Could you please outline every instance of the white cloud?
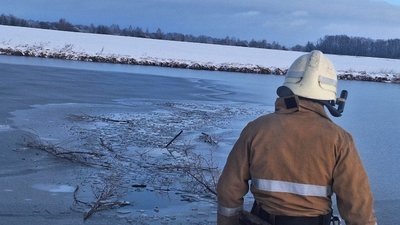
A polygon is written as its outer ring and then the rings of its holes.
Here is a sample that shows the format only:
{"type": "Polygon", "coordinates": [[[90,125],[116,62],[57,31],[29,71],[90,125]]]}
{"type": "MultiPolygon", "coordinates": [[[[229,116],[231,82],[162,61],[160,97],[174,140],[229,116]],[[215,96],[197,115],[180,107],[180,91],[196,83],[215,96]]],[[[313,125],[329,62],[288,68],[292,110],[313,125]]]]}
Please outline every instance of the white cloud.
{"type": "Polygon", "coordinates": [[[400,38],[400,30],[394,29],[390,25],[388,26],[377,24],[366,25],[364,26],[357,24],[348,24],[332,23],[325,26],[321,29],[325,34],[330,35],[338,35],[345,34],[349,36],[355,36],[376,39],[389,39],[400,38]],[[392,32],[388,33],[387,30],[391,30],[392,28],[392,32]]]}
{"type": "Polygon", "coordinates": [[[400,5],[400,0],[370,0],[372,1],[381,2],[385,2],[389,4],[396,5],[400,5]]]}
{"type": "Polygon", "coordinates": [[[302,10],[297,10],[299,11],[295,11],[291,13],[293,16],[298,17],[305,17],[309,15],[309,12],[302,10]]]}
{"type": "Polygon", "coordinates": [[[288,24],[293,27],[305,26],[310,23],[309,22],[309,21],[305,19],[298,19],[290,21],[289,22],[288,24]]]}
{"type": "Polygon", "coordinates": [[[261,12],[257,11],[246,11],[244,12],[236,13],[235,16],[242,17],[253,17],[257,16],[261,14],[261,12]]]}
{"type": "Polygon", "coordinates": [[[400,0],[338,0],[332,1],[310,0],[267,0],[252,0],[248,1],[238,0],[204,0],[200,1],[186,0],[138,0],[134,1],[118,0],[109,1],[103,0],[91,0],[83,1],[77,9],[76,6],[77,0],[64,1],[59,4],[52,4],[53,0],[28,1],[22,0],[3,0],[8,4],[3,4],[0,13],[21,15],[30,17],[34,19],[59,18],[63,17],[75,23],[86,24],[106,24],[115,23],[125,27],[129,25],[152,29],[159,27],[166,32],[178,32],[197,35],[203,34],[218,37],[233,36],[246,39],[266,39],[272,41],[277,41],[287,45],[306,43],[306,37],[310,41],[314,41],[327,34],[338,33],[351,36],[368,35],[374,38],[380,34],[379,38],[392,38],[396,37],[400,38],[398,26],[400,19],[400,0]]]}

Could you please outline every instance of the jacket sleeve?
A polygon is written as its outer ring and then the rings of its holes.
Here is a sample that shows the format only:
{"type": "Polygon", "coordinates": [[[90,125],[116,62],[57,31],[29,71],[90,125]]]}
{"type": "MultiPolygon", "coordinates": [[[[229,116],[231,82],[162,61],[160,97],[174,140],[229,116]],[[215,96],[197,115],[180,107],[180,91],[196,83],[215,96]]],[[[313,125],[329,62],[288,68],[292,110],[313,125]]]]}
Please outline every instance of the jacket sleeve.
{"type": "Polygon", "coordinates": [[[373,225],[377,224],[373,208],[373,199],[367,175],[358,154],[352,138],[350,134],[346,133],[339,140],[336,151],[336,165],[333,174],[333,190],[336,194],[338,208],[341,215],[344,219],[347,225],[373,225]]]}
{"type": "Polygon", "coordinates": [[[246,130],[248,130],[245,128],[236,142],[231,151],[219,180],[217,187],[218,199],[218,225],[223,225],[227,224],[232,225],[239,224],[239,213],[242,209],[243,205],[243,197],[248,192],[249,188],[248,182],[250,178],[249,171],[249,154],[250,148],[246,130]]]}

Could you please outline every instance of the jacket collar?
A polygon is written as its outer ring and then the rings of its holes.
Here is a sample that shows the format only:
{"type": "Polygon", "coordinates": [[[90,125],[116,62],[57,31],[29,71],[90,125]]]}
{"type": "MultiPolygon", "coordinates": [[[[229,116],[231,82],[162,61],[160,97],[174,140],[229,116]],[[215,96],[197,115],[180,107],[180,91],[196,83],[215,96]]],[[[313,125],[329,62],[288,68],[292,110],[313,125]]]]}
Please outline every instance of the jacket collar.
{"type": "Polygon", "coordinates": [[[275,103],[275,112],[279,114],[288,114],[296,112],[303,112],[310,111],[314,112],[327,119],[330,120],[329,116],[326,113],[322,104],[316,102],[308,99],[300,98],[297,96],[290,96],[288,97],[283,97],[277,98],[276,102],[275,103]]]}

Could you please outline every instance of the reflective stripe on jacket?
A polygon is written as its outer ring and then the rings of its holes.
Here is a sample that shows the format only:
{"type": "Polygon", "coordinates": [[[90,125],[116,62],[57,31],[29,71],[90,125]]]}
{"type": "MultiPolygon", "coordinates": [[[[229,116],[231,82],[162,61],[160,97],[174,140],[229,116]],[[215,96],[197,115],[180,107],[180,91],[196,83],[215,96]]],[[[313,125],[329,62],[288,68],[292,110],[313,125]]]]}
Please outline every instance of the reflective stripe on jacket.
{"type": "Polygon", "coordinates": [[[276,102],[276,109],[274,113],[262,116],[251,122],[245,127],[229,155],[217,186],[219,208],[218,213],[218,224],[238,224],[237,218],[243,204],[243,196],[249,191],[249,181],[251,181],[251,191],[262,208],[271,214],[293,216],[317,216],[329,213],[331,208],[331,194],[336,192],[338,207],[341,215],[345,220],[347,225],[374,225],[376,221],[373,211],[373,200],[367,176],[360,159],[350,134],[332,122],[326,114],[322,105],[318,103],[302,99],[299,100],[299,107],[287,109],[283,99],[279,98],[276,102]]]}

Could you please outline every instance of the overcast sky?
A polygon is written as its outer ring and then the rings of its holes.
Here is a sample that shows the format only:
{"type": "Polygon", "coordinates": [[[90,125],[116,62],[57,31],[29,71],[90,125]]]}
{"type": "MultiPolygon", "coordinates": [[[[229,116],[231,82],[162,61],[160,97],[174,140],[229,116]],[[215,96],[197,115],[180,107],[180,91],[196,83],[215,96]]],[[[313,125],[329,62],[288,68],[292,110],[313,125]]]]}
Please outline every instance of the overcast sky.
{"type": "Polygon", "coordinates": [[[304,45],[308,41],[316,42],[320,38],[326,35],[342,34],[380,39],[400,38],[400,0],[111,0],[1,0],[0,14],[10,14],[27,19],[54,21],[64,18],[71,23],[88,25],[93,24],[97,25],[101,24],[106,25],[117,24],[121,27],[126,27],[130,25],[154,31],[158,28],[165,32],[177,32],[196,35],[205,35],[222,38],[228,36],[249,40],[253,39],[258,40],[264,39],[269,42],[276,41],[289,47],[298,44],[304,45]]]}

